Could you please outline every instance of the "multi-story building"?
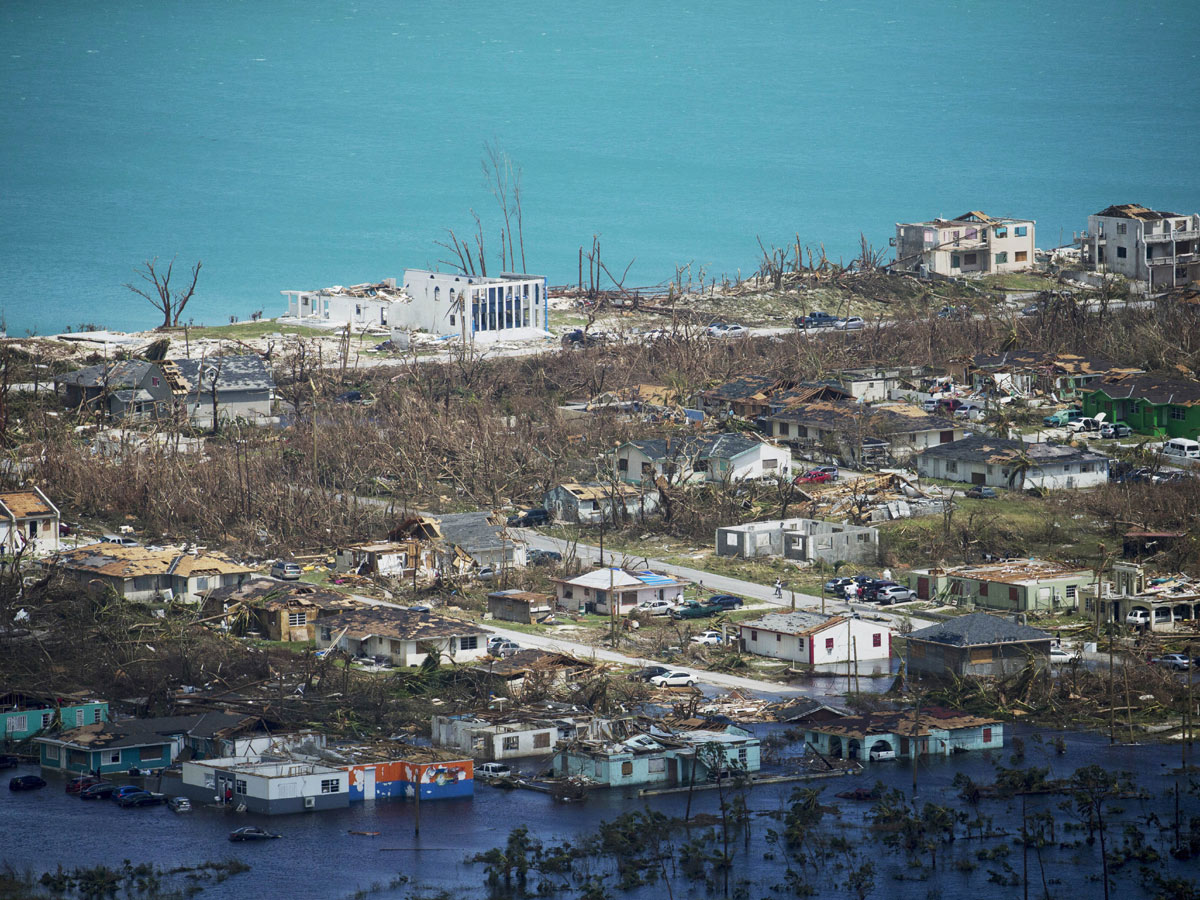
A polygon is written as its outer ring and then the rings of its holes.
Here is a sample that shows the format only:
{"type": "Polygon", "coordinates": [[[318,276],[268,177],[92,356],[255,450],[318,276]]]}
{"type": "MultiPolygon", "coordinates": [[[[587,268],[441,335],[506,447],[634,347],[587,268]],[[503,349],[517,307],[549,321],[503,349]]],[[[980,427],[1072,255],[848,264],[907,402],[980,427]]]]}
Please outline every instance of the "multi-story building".
{"type": "Polygon", "coordinates": [[[1120,274],[1131,280],[1146,283],[1152,289],[1166,289],[1200,279],[1200,214],[1188,215],[1152,210],[1137,204],[1113,205],[1088,217],[1088,228],[1081,238],[1081,260],[1084,266],[1098,271],[1120,274]]]}
{"type": "Polygon", "coordinates": [[[412,302],[397,309],[397,318],[391,324],[441,335],[462,335],[469,339],[484,336],[507,339],[543,336],[548,322],[548,296],[545,276],[501,272],[500,276],[479,276],[411,269],[405,271],[403,287],[412,302]]]}
{"type": "Polygon", "coordinates": [[[894,243],[897,258],[891,266],[898,271],[916,272],[922,275],[958,276],[972,274],[1001,274],[1029,269],[1033,265],[1035,253],[1035,221],[1031,220],[991,216],[979,211],[971,211],[953,219],[938,219],[916,223],[897,223],[894,243]]]}

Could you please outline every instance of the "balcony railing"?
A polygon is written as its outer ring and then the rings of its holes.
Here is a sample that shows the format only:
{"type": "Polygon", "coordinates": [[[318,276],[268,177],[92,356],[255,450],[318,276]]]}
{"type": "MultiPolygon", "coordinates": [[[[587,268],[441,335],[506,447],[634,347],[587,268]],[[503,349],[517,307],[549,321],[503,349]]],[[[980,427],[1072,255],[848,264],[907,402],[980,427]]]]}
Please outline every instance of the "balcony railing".
{"type": "Polygon", "coordinates": [[[1163,243],[1171,241],[1190,240],[1200,237],[1200,230],[1196,229],[1190,229],[1186,230],[1175,230],[1164,233],[1151,233],[1144,236],[1146,243],[1163,243]]]}

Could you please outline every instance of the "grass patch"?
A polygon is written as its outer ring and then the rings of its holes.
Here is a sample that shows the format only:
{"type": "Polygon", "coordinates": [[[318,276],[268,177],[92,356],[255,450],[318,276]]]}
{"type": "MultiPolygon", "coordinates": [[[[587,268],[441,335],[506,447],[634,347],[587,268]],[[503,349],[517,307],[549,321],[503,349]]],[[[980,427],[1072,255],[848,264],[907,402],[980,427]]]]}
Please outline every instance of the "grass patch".
{"type": "MultiPolygon", "coordinates": [[[[188,336],[193,338],[232,339],[244,340],[264,337],[270,334],[292,334],[304,337],[336,337],[335,331],[304,326],[290,325],[282,325],[270,320],[265,321],[233,323],[225,326],[205,326],[189,329],[188,336]]],[[[178,334],[182,338],[182,331],[178,334]]]]}
{"type": "Polygon", "coordinates": [[[252,643],[254,647],[262,649],[279,649],[288,651],[298,655],[302,655],[316,649],[316,644],[315,640],[303,641],[283,641],[257,640],[252,643]]]}
{"type": "Polygon", "coordinates": [[[978,283],[991,288],[1013,292],[1026,291],[1059,290],[1063,286],[1056,280],[1037,273],[1010,273],[1001,275],[989,275],[979,279],[978,283]]]}

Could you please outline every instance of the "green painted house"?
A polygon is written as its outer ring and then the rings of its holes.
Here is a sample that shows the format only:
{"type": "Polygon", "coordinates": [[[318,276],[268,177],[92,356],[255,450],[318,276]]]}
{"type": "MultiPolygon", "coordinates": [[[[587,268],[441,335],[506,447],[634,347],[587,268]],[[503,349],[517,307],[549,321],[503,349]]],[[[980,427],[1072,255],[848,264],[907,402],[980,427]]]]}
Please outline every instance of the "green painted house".
{"type": "Polygon", "coordinates": [[[1083,416],[1092,417],[1103,411],[1107,421],[1123,421],[1137,433],[1159,437],[1200,439],[1200,382],[1143,375],[1130,375],[1117,380],[1101,382],[1082,395],[1083,416]]]}
{"type": "Polygon", "coordinates": [[[108,721],[108,702],[75,695],[34,695],[19,693],[10,693],[0,697],[0,740],[5,744],[15,744],[52,729],[74,727],[108,721]]]}
{"type": "Polygon", "coordinates": [[[909,587],[922,599],[1014,612],[1049,611],[1078,607],[1080,592],[1096,579],[1091,569],[1057,562],[1032,559],[1009,559],[983,564],[946,569],[936,568],[915,570],[908,576],[909,587]]]}

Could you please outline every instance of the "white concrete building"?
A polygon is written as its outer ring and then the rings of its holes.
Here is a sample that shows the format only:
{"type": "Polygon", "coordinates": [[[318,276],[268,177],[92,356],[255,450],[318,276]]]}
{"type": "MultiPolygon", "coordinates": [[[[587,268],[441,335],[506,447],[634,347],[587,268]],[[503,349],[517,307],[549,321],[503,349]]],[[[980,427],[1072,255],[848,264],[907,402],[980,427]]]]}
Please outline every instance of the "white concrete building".
{"type": "Polygon", "coordinates": [[[632,484],[652,484],[660,475],[671,483],[740,481],[746,479],[780,476],[785,478],[791,475],[791,451],[749,435],[727,434],[693,436],[685,434],[675,438],[630,441],[616,448],[613,455],[618,477],[623,481],[632,484]]]}
{"type": "Polygon", "coordinates": [[[616,568],[600,568],[571,579],[555,579],[558,606],[572,612],[593,612],[600,615],[611,615],[610,597],[616,597],[616,614],[621,615],[629,614],[639,604],[653,600],[663,600],[678,604],[683,598],[683,591],[689,582],[647,571],[637,572],[616,568]]]}
{"type": "Polygon", "coordinates": [[[1165,289],[1200,280],[1200,214],[1188,215],[1152,210],[1137,204],[1113,205],[1089,217],[1087,230],[1081,239],[1081,260],[1084,266],[1097,271],[1120,274],[1131,280],[1146,283],[1153,289],[1165,289]]]}
{"type": "Polygon", "coordinates": [[[480,276],[409,269],[404,274],[403,289],[412,302],[397,312],[398,318],[392,324],[439,335],[464,335],[468,338],[518,339],[544,337],[548,321],[548,299],[545,277],[504,272],[498,276],[480,276]]]}
{"type": "Polygon", "coordinates": [[[319,762],[287,760],[264,761],[254,755],[183,762],[182,767],[182,792],[199,803],[227,802],[255,813],[270,815],[349,807],[350,799],[349,772],[319,762]]]}
{"type": "Polygon", "coordinates": [[[824,561],[831,564],[839,560],[863,564],[873,564],[878,556],[878,531],[875,527],[853,525],[806,518],[793,518],[785,520],[767,520],[719,528],[716,532],[716,555],[743,558],[779,556],[800,562],[824,561]]]}
{"type": "Polygon", "coordinates": [[[549,754],[560,740],[570,740],[577,733],[573,721],[536,718],[513,718],[492,720],[472,715],[433,715],[431,725],[431,738],[434,746],[457,750],[481,761],[494,761],[549,754]]]}
{"type": "Polygon", "coordinates": [[[378,283],[367,283],[346,287],[339,285],[314,291],[288,290],[280,291],[288,300],[287,317],[308,320],[311,324],[337,326],[349,325],[356,329],[371,327],[387,328],[399,322],[398,310],[411,306],[411,298],[396,286],[396,279],[390,278],[378,283]]]}
{"type": "Polygon", "coordinates": [[[762,619],[740,623],[740,637],[743,651],[757,655],[789,661],[794,664],[813,666],[845,664],[857,660],[861,674],[863,663],[873,664],[867,671],[887,671],[890,665],[892,631],[887,625],[861,618],[823,615],[815,612],[801,611],[766,615],[762,619]]]}
{"type": "Polygon", "coordinates": [[[1022,490],[1034,487],[1049,489],[1090,487],[1108,483],[1109,457],[1084,449],[1052,443],[1034,443],[982,435],[972,435],[963,439],[927,449],[917,456],[917,470],[922,476],[989,486],[1022,490]]]}
{"type": "Polygon", "coordinates": [[[634,518],[655,511],[659,504],[659,493],[652,488],[644,489],[629,484],[581,483],[570,482],[557,485],[544,494],[543,507],[551,512],[556,521],[595,524],[606,521],[616,521],[624,517],[634,518]]]}
{"type": "Polygon", "coordinates": [[[892,265],[895,270],[915,272],[923,276],[933,275],[950,276],[996,274],[1027,270],[1033,266],[1035,255],[1035,221],[1030,220],[991,216],[979,211],[970,211],[954,219],[937,219],[916,223],[896,223],[896,259],[892,265]]]}

